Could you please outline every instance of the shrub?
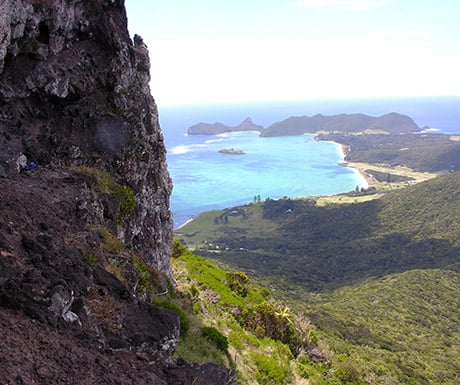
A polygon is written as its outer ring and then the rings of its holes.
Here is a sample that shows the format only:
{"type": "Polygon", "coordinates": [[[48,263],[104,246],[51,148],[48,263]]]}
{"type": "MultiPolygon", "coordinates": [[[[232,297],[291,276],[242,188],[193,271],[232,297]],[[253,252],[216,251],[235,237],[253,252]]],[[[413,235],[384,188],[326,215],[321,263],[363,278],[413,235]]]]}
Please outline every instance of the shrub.
{"type": "Polygon", "coordinates": [[[152,295],[154,291],[151,282],[152,278],[151,273],[149,268],[141,258],[133,256],[131,260],[135,269],[137,274],[138,282],[136,289],[137,293],[143,293],[152,295]]]}
{"type": "Polygon", "coordinates": [[[248,291],[247,285],[249,282],[249,277],[243,272],[225,272],[225,278],[226,284],[231,290],[244,297],[247,295],[248,291]]]}
{"type": "Polygon", "coordinates": [[[183,255],[186,250],[187,250],[185,246],[176,238],[173,239],[171,250],[173,259],[174,258],[178,258],[183,255]]]}
{"type": "Polygon", "coordinates": [[[223,335],[220,331],[213,327],[203,327],[201,330],[203,336],[207,337],[208,339],[216,345],[218,349],[225,353],[226,351],[227,353],[228,345],[228,341],[227,337],[223,335]]]}
{"type": "Polygon", "coordinates": [[[123,185],[116,185],[113,189],[113,194],[120,197],[120,216],[119,221],[126,219],[134,210],[136,206],[137,202],[134,192],[129,186],[123,185]]]}

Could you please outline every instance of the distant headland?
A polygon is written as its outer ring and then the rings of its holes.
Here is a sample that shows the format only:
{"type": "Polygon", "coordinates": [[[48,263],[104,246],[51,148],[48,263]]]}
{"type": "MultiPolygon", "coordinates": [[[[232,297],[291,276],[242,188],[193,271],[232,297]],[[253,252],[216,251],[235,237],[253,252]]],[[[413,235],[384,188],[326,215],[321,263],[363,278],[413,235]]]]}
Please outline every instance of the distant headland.
{"type": "Polygon", "coordinates": [[[215,135],[232,132],[251,131],[259,131],[261,137],[282,136],[288,136],[308,134],[329,133],[351,133],[374,134],[398,134],[417,133],[423,130],[408,116],[394,112],[377,117],[371,116],[359,113],[330,115],[330,116],[319,114],[312,116],[292,116],[286,119],[272,124],[266,128],[255,124],[251,118],[247,118],[237,126],[228,126],[218,122],[213,124],[205,123],[199,123],[190,127],[187,132],[191,135],[215,135]]]}
{"type": "Polygon", "coordinates": [[[218,122],[212,124],[206,123],[201,122],[190,127],[186,132],[190,135],[215,135],[232,132],[257,131],[261,132],[264,128],[263,126],[254,124],[251,118],[249,117],[244,120],[237,126],[228,126],[218,122]]]}

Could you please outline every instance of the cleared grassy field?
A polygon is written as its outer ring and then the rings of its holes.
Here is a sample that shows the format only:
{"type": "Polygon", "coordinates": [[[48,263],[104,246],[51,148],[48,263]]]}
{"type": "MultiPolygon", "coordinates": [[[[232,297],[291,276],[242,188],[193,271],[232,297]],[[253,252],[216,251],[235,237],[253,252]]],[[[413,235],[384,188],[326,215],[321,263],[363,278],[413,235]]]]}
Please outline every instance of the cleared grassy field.
{"type": "MultiPolygon", "coordinates": [[[[252,236],[260,236],[277,230],[277,225],[271,221],[263,218],[263,209],[261,204],[250,204],[245,206],[241,206],[236,210],[215,210],[202,213],[193,220],[176,231],[176,237],[185,239],[188,247],[192,250],[204,247],[212,250],[211,240],[219,239],[223,236],[228,236],[230,230],[236,235],[244,236],[249,230],[252,236]]],[[[220,248],[216,247],[213,251],[218,252],[220,248]]]]}

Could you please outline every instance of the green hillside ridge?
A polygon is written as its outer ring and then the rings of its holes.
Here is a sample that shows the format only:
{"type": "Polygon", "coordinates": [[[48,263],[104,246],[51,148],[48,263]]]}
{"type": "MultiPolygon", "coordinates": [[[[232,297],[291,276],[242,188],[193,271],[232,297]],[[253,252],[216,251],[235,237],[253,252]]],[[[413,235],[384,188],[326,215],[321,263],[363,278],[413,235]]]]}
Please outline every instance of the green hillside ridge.
{"type": "Polygon", "coordinates": [[[237,126],[229,126],[219,122],[216,122],[212,124],[208,123],[201,122],[194,125],[188,128],[187,133],[189,135],[216,135],[231,132],[254,131],[261,131],[265,128],[263,126],[255,124],[250,117],[249,117],[244,120],[237,126]]]}
{"type": "MultiPolygon", "coordinates": [[[[459,270],[460,209],[457,203],[460,197],[460,173],[452,173],[400,190],[394,191],[377,200],[352,204],[330,204],[319,208],[314,200],[273,200],[232,209],[204,213],[180,231],[180,238],[202,254],[231,269],[248,271],[260,282],[273,289],[273,297],[263,297],[268,303],[289,304],[290,313],[304,316],[309,326],[306,333],[313,333],[314,338],[310,340],[329,361],[326,366],[312,362],[312,356],[283,356],[290,364],[291,372],[285,371],[284,383],[315,384],[365,383],[370,384],[434,384],[453,385],[458,383],[460,370],[459,350],[460,342],[460,275],[459,270]],[[337,371],[341,374],[340,380],[330,376],[337,371]]],[[[251,361],[237,361],[242,371],[241,378],[253,378],[245,370],[253,374],[265,367],[251,361]]],[[[221,295],[229,304],[225,309],[247,307],[246,299],[236,302],[226,295],[221,295]]],[[[240,345],[240,357],[250,357],[251,343],[240,345]]],[[[204,261],[194,264],[197,271],[203,271],[213,264],[204,261]]],[[[222,333],[227,335],[232,328],[213,321],[222,333]]],[[[279,368],[272,373],[273,384],[280,383],[275,374],[279,368]]],[[[222,272],[220,278],[206,281],[226,281],[222,272]]],[[[206,314],[216,315],[203,305],[206,314]]],[[[198,276],[189,273],[192,280],[198,276]]]]}
{"type": "Polygon", "coordinates": [[[390,191],[380,199],[354,204],[332,204],[317,206],[315,199],[297,200],[286,199],[271,200],[234,209],[210,212],[201,215],[176,233],[179,238],[198,253],[263,278],[272,277],[281,286],[285,282],[298,284],[309,290],[319,291],[348,285],[358,281],[413,269],[444,268],[459,270],[460,208],[458,204],[460,191],[460,173],[452,173],[400,190],[390,191]]]}

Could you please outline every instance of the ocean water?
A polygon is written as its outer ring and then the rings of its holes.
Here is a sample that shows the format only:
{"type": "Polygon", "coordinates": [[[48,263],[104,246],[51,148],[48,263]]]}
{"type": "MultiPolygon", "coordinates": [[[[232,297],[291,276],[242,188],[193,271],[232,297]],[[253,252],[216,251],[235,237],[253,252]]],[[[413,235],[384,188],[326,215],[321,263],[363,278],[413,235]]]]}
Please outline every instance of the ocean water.
{"type": "Polygon", "coordinates": [[[340,165],[344,158],[338,144],[314,141],[311,135],[288,137],[260,138],[256,132],[234,133],[215,136],[186,135],[188,127],[199,122],[213,123],[217,121],[229,125],[236,125],[250,116],[255,123],[265,126],[292,116],[311,115],[319,113],[326,115],[342,113],[363,113],[376,116],[391,112],[397,112],[411,116],[420,127],[428,126],[444,133],[460,133],[460,97],[425,98],[307,101],[187,106],[159,107],[160,121],[166,142],[168,166],[174,185],[170,203],[176,228],[201,212],[213,209],[220,209],[251,202],[257,195],[263,200],[267,198],[298,197],[328,195],[349,191],[366,185],[365,180],[353,170],[340,165]],[[245,151],[245,155],[219,154],[219,149],[233,148],[245,151]]]}

